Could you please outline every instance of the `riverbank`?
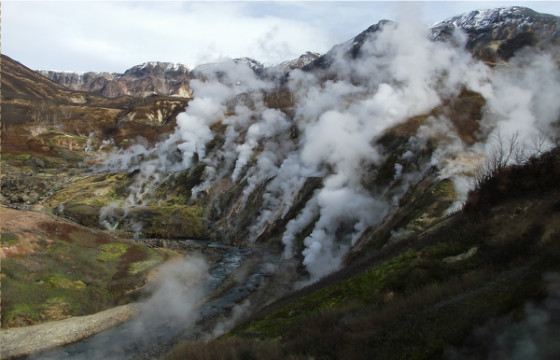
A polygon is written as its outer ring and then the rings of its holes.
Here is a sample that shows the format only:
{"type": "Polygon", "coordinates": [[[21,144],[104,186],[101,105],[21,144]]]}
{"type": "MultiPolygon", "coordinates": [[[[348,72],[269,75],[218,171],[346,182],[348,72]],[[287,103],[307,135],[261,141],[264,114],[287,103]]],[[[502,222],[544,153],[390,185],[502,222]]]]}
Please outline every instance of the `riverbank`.
{"type": "Polygon", "coordinates": [[[53,321],[31,326],[6,329],[0,330],[0,358],[4,360],[25,356],[54,348],[60,346],[79,341],[120,324],[130,319],[136,315],[137,311],[137,304],[126,304],[96,313],[91,315],[79,316],[57,321],[53,321]]]}

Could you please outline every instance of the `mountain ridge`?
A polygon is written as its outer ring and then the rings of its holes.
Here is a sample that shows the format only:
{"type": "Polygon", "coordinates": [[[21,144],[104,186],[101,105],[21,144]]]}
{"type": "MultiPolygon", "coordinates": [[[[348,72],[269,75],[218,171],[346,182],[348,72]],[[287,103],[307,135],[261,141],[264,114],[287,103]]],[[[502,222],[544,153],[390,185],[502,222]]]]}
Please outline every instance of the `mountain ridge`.
{"type": "MultiPolygon", "coordinates": [[[[513,6],[498,8],[472,11],[437,22],[430,27],[431,35],[434,40],[449,41],[455,29],[459,29],[467,35],[466,47],[474,56],[488,62],[493,63],[509,59],[518,51],[527,46],[543,49],[560,42],[560,18],[554,15],[538,13],[526,7],[513,6]]],[[[122,73],[94,72],[77,73],[40,70],[41,74],[62,85],[74,90],[83,90],[109,97],[114,97],[126,95],[145,96],[156,94],[191,98],[193,93],[189,86],[189,82],[196,77],[197,68],[203,68],[212,64],[202,64],[191,70],[185,64],[153,61],[133,66],[122,73]]],[[[350,58],[357,58],[366,39],[378,32],[384,25],[396,23],[390,20],[381,20],[363,31],[355,37],[345,42],[335,45],[325,54],[321,54],[306,52],[299,57],[270,67],[265,67],[256,60],[247,58],[232,59],[236,62],[246,62],[258,75],[278,77],[280,73],[285,74],[294,69],[302,69],[307,72],[316,69],[326,69],[331,65],[335,52],[342,51],[347,52],[350,58]]]]}
{"type": "Polygon", "coordinates": [[[183,63],[155,62],[147,62],[133,66],[122,73],[94,72],[77,73],[73,72],[63,72],[43,70],[37,71],[42,75],[70,89],[90,92],[112,98],[126,95],[143,97],[157,94],[166,96],[191,97],[188,82],[190,78],[189,70],[183,63]]]}

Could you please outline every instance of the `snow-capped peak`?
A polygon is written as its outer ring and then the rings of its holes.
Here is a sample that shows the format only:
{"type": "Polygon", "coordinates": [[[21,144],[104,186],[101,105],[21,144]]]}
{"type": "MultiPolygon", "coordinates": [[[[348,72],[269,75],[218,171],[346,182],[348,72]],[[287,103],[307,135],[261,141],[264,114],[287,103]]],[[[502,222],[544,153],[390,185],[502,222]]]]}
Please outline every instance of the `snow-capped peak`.
{"type": "Polygon", "coordinates": [[[125,71],[125,73],[130,73],[140,71],[155,69],[161,70],[165,72],[171,71],[174,72],[180,71],[183,72],[188,72],[188,68],[185,64],[166,62],[150,61],[137,65],[136,65],[125,71]]]}
{"type": "Polygon", "coordinates": [[[451,25],[469,31],[475,30],[480,31],[489,30],[506,25],[529,26],[535,22],[536,18],[539,14],[528,8],[516,6],[506,7],[490,9],[476,10],[456,16],[446,20],[434,24],[433,28],[447,25],[451,25]]]}

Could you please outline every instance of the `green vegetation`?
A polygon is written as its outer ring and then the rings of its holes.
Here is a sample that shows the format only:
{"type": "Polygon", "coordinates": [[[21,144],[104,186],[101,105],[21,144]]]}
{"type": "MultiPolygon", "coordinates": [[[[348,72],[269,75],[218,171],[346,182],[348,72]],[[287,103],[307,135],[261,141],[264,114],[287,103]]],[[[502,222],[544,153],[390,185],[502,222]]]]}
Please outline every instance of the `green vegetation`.
{"type": "Polygon", "coordinates": [[[28,153],[23,153],[5,152],[7,153],[2,153],[2,161],[16,165],[24,164],[24,163],[32,158],[32,155],[28,153]]]}
{"type": "Polygon", "coordinates": [[[381,300],[380,294],[389,279],[398,275],[410,268],[417,254],[411,251],[391,260],[348,280],[320,290],[303,297],[297,302],[289,305],[259,321],[252,322],[248,328],[238,330],[242,333],[253,334],[266,337],[278,337],[285,333],[288,327],[296,322],[305,321],[301,318],[319,314],[323,311],[344,308],[351,303],[358,307],[367,304],[373,304],[381,300]]]}
{"type": "Polygon", "coordinates": [[[6,152],[8,151],[2,153],[1,162],[17,168],[20,170],[30,170],[34,167],[40,167],[41,170],[40,175],[51,173],[56,167],[59,171],[61,166],[65,165],[65,160],[53,155],[39,154],[28,152],[6,152]]]}
{"type": "Polygon", "coordinates": [[[249,341],[242,339],[229,339],[219,339],[212,342],[212,346],[208,346],[206,342],[190,342],[184,343],[171,351],[166,358],[170,360],[181,360],[188,359],[207,360],[224,359],[235,360],[256,360],[260,359],[275,360],[300,360],[309,359],[306,357],[285,354],[279,342],[267,340],[268,341],[249,341]]]}
{"type": "Polygon", "coordinates": [[[55,274],[47,278],[47,283],[52,286],[56,288],[69,289],[83,289],[87,286],[83,281],[79,280],[73,280],[65,275],[59,274],[55,274]]]}
{"type": "MultiPolygon", "coordinates": [[[[385,359],[431,359],[441,357],[448,346],[459,343],[475,329],[491,319],[522,310],[527,299],[540,299],[546,286],[541,275],[560,266],[543,266],[546,262],[539,259],[560,257],[559,246],[545,250],[534,248],[535,243],[527,244],[529,237],[524,236],[498,249],[485,246],[482,238],[477,239],[484,250],[465,259],[450,263],[442,260],[463,253],[472,245],[471,238],[460,230],[451,232],[444,228],[428,241],[431,245],[399,252],[383,261],[375,261],[371,268],[345,279],[323,282],[318,289],[293,298],[235,329],[228,337],[250,343],[257,339],[279,340],[285,353],[324,358],[365,358],[374,353],[385,359]],[[518,242],[524,242],[530,248],[520,246],[518,242]],[[519,257],[527,258],[525,262],[519,262],[519,257]],[[500,263],[493,260],[500,257],[500,263]]],[[[466,225],[465,233],[474,229],[466,225]]],[[[455,223],[454,226],[465,226],[465,223],[455,223]]]]}
{"type": "Polygon", "coordinates": [[[196,206],[149,206],[145,207],[132,208],[128,215],[131,222],[140,222],[142,225],[142,235],[146,237],[175,238],[204,238],[206,235],[206,229],[203,218],[203,208],[196,206]]]}
{"type": "Polygon", "coordinates": [[[104,244],[99,247],[100,251],[97,256],[97,260],[106,262],[115,261],[119,260],[122,255],[129,249],[129,245],[124,243],[107,243],[109,244],[104,244]]]}
{"type": "Polygon", "coordinates": [[[88,206],[94,208],[99,208],[114,202],[122,202],[127,195],[125,191],[131,180],[127,174],[106,174],[102,175],[85,176],[78,178],[70,184],[50,198],[48,206],[55,207],[61,204],[65,206],[88,206]]]}
{"type": "Polygon", "coordinates": [[[12,256],[2,259],[2,327],[24,326],[73,316],[84,315],[100,311],[112,306],[133,300],[138,296],[138,291],[144,284],[147,273],[167,258],[172,253],[147,248],[138,244],[115,241],[103,233],[90,231],[65,223],[46,223],[41,226],[50,242],[37,243],[38,248],[32,253],[12,256]]]}
{"type": "Polygon", "coordinates": [[[11,246],[17,244],[18,240],[18,236],[16,234],[9,232],[2,232],[0,235],[0,239],[2,247],[3,246],[11,246]]]}
{"type": "Polygon", "coordinates": [[[158,203],[162,203],[168,205],[186,205],[191,197],[191,190],[202,181],[205,166],[202,162],[190,169],[180,172],[169,177],[155,190],[154,197],[158,203]]]}
{"type": "Polygon", "coordinates": [[[129,273],[133,275],[137,274],[152,268],[159,264],[162,260],[161,256],[159,256],[156,254],[151,254],[151,258],[147,260],[135,262],[129,265],[129,273]]]}
{"type": "MultiPolygon", "coordinates": [[[[171,190],[171,186],[180,188],[184,179],[180,177],[169,183],[165,183],[158,191],[169,190],[169,195],[164,199],[152,205],[129,208],[129,212],[124,217],[124,210],[115,209],[117,217],[121,217],[118,226],[118,230],[128,237],[135,232],[135,226],[140,223],[142,236],[147,237],[176,238],[206,238],[207,230],[203,219],[204,211],[203,207],[185,205],[187,201],[186,194],[178,189],[171,190]]],[[[122,205],[128,195],[127,189],[133,179],[127,174],[108,174],[103,175],[87,176],[77,179],[50,198],[47,205],[56,210],[59,214],[79,223],[91,227],[100,227],[99,219],[101,207],[111,204],[122,205]]]]}

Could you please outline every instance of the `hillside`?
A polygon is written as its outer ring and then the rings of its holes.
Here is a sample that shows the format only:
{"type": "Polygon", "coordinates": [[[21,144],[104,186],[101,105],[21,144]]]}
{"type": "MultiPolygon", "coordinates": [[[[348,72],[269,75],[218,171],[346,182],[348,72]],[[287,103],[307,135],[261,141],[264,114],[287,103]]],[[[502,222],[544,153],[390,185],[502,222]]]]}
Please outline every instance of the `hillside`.
{"type": "MultiPolygon", "coordinates": [[[[248,57],[197,66],[193,71],[156,62],[134,67],[121,74],[75,75],[48,74],[56,83],[3,55],[2,60],[2,193],[3,217],[30,217],[30,229],[16,228],[15,219],[1,232],[14,241],[2,247],[10,265],[3,269],[2,293],[10,294],[8,327],[45,321],[45,298],[33,304],[22,303],[20,289],[57,288],[45,277],[53,271],[76,274],[65,294],[78,300],[82,281],[90,292],[108,287],[103,308],[141,298],[139,316],[101,334],[37,356],[47,359],[93,358],[148,359],[159,357],[205,359],[285,358],[356,359],[512,358],[524,356],[547,359],[559,353],[553,334],[558,328],[556,311],[560,224],[558,215],[560,168],[560,75],[558,51],[558,18],[517,6],[462,14],[428,28],[418,23],[383,20],[324,54],[305,53],[297,59],[268,68],[248,57]],[[163,269],[154,288],[142,288],[152,267],[164,260],[171,249],[185,255],[163,269]],[[189,97],[172,96],[174,83],[188,86],[189,97]],[[33,218],[47,216],[57,225],[35,228],[33,218]],[[62,270],[51,264],[53,247],[62,251],[62,270]],[[91,270],[101,274],[95,280],[81,275],[95,256],[91,270]],[[107,243],[74,233],[88,232],[112,239],[107,243]],[[24,264],[34,261],[47,270],[40,274],[24,264]],[[119,91],[106,93],[103,77],[119,91]],[[34,249],[34,255],[19,249],[34,249]]],[[[85,306],[64,316],[83,315],[102,309],[85,306]]]]}
{"type": "MultiPolygon", "coordinates": [[[[172,251],[152,249],[132,243],[128,237],[83,227],[45,213],[43,201],[76,179],[80,179],[89,172],[87,165],[95,162],[114,146],[127,146],[128,137],[145,136],[146,141],[156,141],[161,133],[173,131],[174,116],[186,105],[186,100],[155,97],[144,100],[128,97],[110,99],[84,92],[70,90],[53,82],[2,54],[1,70],[2,74],[2,152],[0,162],[1,193],[0,197],[2,282],[2,328],[20,327],[95,313],[123,303],[134,301],[140,297],[151,270],[176,254],[172,251]],[[114,136],[112,142],[102,143],[108,133],[114,136]],[[137,116],[143,120],[133,120],[137,116]]],[[[89,336],[107,327],[101,326],[89,331],[89,336]]]]}
{"type": "Polygon", "coordinates": [[[147,249],[124,239],[118,239],[110,234],[85,228],[47,215],[34,212],[16,210],[0,207],[0,214],[2,221],[2,247],[0,251],[2,262],[2,328],[26,326],[48,321],[65,319],[69,317],[94,313],[136,299],[145,283],[147,272],[173,254],[172,252],[147,249]]]}
{"type": "Polygon", "coordinates": [[[413,235],[396,244],[389,244],[374,254],[336,273],[265,308],[234,329],[231,334],[208,345],[205,352],[197,344],[186,344],[174,350],[169,358],[209,359],[233,344],[232,359],[247,356],[262,358],[279,350],[277,358],[301,357],[369,359],[372,354],[383,359],[419,358],[428,359],[444,357],[454,359],[481,358],[526,358],[553,359],[558,353],[556,333],[558,326],[558,265],[560,229],[558,180],[560,153],[557,149],[523,165],[503,169],[473,192],[465,210],[450,216],[441,224],[417,236],[413,235]]]}
{"type": "Polygon", "coordinates": [[[87,155],[92,155],[100,147],[110,151],[112,146],[126,146],[141,137],[148,142],[154,142],[173,130],[176,115],[186,106],[188,100],[155,96],[143,99],[124,97],[110,99],[84,92],[73,91],[58,85],[6,56],[2,55],[2,194],[4,204],[32,205],[48,191],[66,181],[77,172],[85,170],[81,163],[87,155]],[[35,175],[30,177],[25,174],[35,175]]]}

